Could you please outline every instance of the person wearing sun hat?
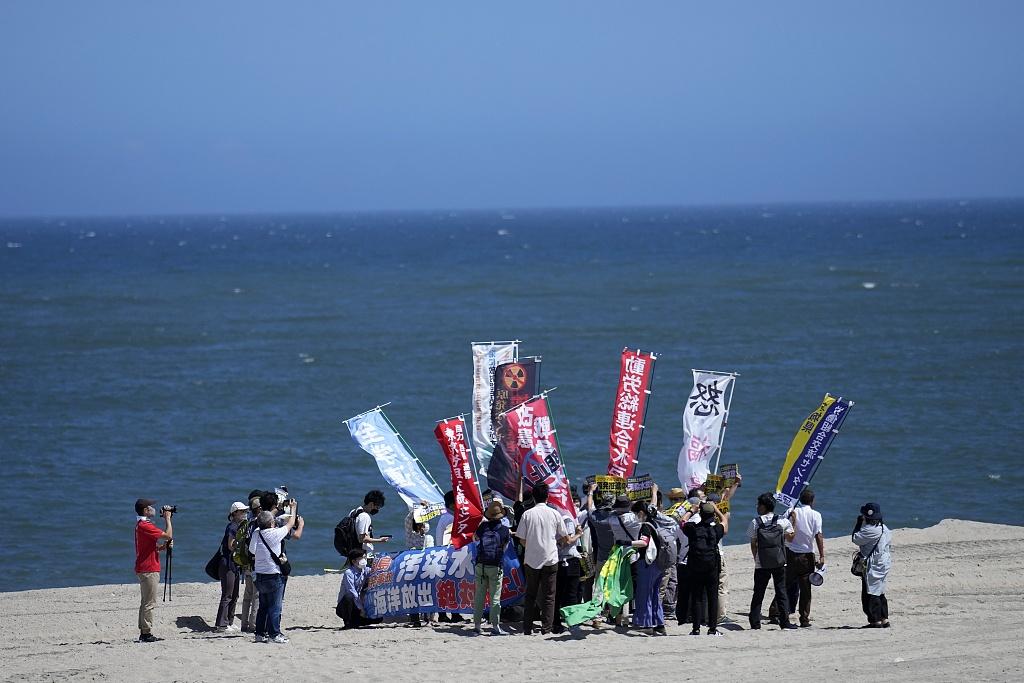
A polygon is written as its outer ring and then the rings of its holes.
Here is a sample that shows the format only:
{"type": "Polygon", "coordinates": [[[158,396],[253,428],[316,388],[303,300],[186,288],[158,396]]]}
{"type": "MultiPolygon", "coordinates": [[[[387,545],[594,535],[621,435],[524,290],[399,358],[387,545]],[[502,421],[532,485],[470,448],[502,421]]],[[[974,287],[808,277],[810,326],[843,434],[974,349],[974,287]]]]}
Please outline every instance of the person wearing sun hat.
{"type": "Polygon", "coordinates": [[[483,518],[474,534],[474,539],[477,543],[477,556],[475,568],[474,621],[474,632],[481,634],[481,624],[484,608],[485,594],[490,594],[490,619],[492,635],[508,635],[500,626],[500,596],[503,578],[503,559],[511,538],[510,528],[503,523],[506,512],[501,498],[496,496],[490,500],[483,514],[483,518]]]}
{"type": "Polygon", "coordinates": [[[234,616],[239,590],[241,570],[235,562],[233,558],[236,535],[240,523],[245,519],[249,507],[245,502],[235,501],[230,507],[228,514],[228,522],[221,540],[220,551],[221,556],[218,571],[221,587],[221,595],[214,629],[219,632],[239,630],[233,624],[234,616]]]}
{"type": "Polygon", "coordinates": [[[873,502],[868,502],[862,506],[852,534],[852,542],[858,546],[860,555],[866,562],[866,568],[861,577],[862,581],[861,601],[863,610],[868,620],[867,628],[889,628],[887,596],[885,594],[888,574],[892,566],[891,549],[891,532],[883,522],[881,505],[873,502]]]}

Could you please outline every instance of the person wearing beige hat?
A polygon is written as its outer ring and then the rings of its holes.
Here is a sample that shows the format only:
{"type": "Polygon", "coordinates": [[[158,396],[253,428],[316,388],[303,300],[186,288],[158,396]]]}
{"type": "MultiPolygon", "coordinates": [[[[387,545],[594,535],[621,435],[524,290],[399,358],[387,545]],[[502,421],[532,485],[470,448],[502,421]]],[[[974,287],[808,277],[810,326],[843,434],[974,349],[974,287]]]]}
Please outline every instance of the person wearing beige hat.
{"type": "Polygon", "coordinates": [[[220,553],[220,563],[218,572],[221,585],[221,593],[215,625],[215,631],[222,632],[239,630],[233,624],[235,608],[239,592],[240,580],[240,570],[233,560],[235,540],[239,525],[245,518],[250,507],[244,503],[236,501],[230,507],[228,515],[228,522],[221,540],[220,553]]]}
{"type": "Polygon", "coordinates": [[[508,635],[500,626],[500,596],[503,579],[503,562],[505,553],[511,538],[510,528],[503,523],[505,511],[502,499],[495,496],[490,502],[484,512],[484,518],[478,526],[474,534],[474,539],[477,543],[477,555],[475,569],[474,620],[474,632],[480,634],[486,593],[490,595],[490,619],[492,635],[508,635]]]}

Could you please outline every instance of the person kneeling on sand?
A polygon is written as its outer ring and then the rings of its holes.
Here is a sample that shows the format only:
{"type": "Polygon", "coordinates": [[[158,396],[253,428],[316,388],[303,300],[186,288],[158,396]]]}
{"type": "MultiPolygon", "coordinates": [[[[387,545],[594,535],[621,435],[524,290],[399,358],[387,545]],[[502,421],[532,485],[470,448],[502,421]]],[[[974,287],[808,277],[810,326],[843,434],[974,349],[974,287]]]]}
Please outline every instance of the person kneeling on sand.
{"type": "Polygon", "coordinates": [[[344,629],[358,628],[380,623],[382,619],[371,619],[367,616],[364,606],[363,594],[370,571],[367,565],[366,551],[360,548],[356,548],[349,551],[347,557],[348,561],[342,579],[336,610],[336,615],[344,621],[344,629]]]}

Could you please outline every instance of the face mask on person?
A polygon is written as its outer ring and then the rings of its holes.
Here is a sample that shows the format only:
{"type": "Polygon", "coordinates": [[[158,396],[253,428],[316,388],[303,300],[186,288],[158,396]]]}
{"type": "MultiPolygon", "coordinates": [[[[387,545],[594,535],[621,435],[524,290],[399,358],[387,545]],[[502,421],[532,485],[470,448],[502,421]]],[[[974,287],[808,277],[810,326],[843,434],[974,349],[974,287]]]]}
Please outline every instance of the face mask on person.
{"type": "Polygon", "coordinates": [[[365,558],[361,558],[357,560],[356,561],[355,566],[359,569],[363,569],[367,566],[367,562],[365,558]]]}
{"type": "Polygon", "coordinates": [[[370,509],[366,511],[371,515],[375,515],[379,512],[379,508],[373,508],[375,509],[370,509]]]}

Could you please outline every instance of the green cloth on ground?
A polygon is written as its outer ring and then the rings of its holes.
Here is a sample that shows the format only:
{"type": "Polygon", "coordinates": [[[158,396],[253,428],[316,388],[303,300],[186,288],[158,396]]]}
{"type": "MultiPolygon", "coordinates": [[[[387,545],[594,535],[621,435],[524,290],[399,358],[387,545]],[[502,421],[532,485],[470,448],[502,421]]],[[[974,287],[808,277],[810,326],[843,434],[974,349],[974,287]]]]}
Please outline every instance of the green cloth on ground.
{"type": "Polygon", "coordinates": [[[632,600],[634,591],[630,566],[630,556],[636,552],[632,547],[616,546],[603,566],[600,575],[595,578],[593,597],[590,601],[561,608],[560,612],[566,625],[572,627],[599,617],[606,604],[612,617],[617,617],[625,604],[632,600]]]}

